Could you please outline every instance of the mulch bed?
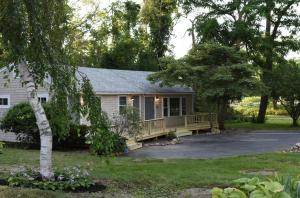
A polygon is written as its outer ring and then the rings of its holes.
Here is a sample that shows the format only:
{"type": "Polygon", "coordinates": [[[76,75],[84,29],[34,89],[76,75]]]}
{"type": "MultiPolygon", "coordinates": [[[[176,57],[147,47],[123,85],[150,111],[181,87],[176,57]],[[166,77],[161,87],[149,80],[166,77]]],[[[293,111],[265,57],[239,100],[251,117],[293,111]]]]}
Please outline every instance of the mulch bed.
{"type": "Polygon", "coordinates": [[[0,179],[0,186],[7,186],[8,184],[7,180],[4,179],[0,179]]]}
{"type": "Polygon", "coordinates": [[[89,189],[84,188],[80,188],[73,190],[72,189],[68,190],[62,190],[65,192],[80,193],[92,193],[104,191],[106,188],[107,187],[100,183],[95,183],[95,184],[88,188],[89,189]]]}

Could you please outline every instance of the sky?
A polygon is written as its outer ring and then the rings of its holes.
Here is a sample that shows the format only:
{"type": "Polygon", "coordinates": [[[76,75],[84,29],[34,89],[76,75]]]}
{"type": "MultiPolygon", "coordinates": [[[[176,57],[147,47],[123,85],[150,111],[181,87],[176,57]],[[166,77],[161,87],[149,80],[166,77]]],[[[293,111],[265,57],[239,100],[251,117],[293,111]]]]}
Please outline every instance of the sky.
{"type": "MultiPolygon", "coordinates": [[[[170,42],[170,47],[172,51],[176,58],[179,58],[184,56],[191,49],[192,45],[192,39],[190,35],[188,34],[187,29],[191,28],[191,24],[190,20],[192,16],[187,16],[189,17],[182,17],[178,20],[177,20],[173,30],[170,42]]],[[[105,8],[113,2],[117,1],[115,0],[70,0],[71,6],[75,7],[80,14],[82,15],[92,9],[93,8],[85,6],[81,3],[84,1],[92,1],[96,3],[101,8],[105,8]]],[[[300,59],[300,53],[298,53],[290,52],[288,56],[289,59],[300,59]]],[[[144,1],[142,0],[132,0],[138,3],[142,3],[144,1]]],[[[123,0],[121,1],[125,1],[127,0],[123,0]]]]}

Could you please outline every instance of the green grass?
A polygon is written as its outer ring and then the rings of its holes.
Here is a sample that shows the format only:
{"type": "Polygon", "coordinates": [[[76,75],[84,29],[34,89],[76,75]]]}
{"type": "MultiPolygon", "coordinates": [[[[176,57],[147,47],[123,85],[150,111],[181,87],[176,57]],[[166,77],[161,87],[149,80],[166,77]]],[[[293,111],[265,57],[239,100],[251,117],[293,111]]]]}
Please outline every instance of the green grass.
{"type": "MultiPolygon", "coordinates": [[[[166,196],[173,192],[188,188],[210,186],[229,185],[232,180],[242,177],[251,177],[251,175],[245,175],[241,171],[250,170],[273,170],[283,175],[298,175],[300,172],[300,154],[274,153],[218,159],[196,160],[166,160],[144,159],[134,159],[123,157],[105,159],[93,156],[85,152],[54,152],[54,166],[59,168],[78,165],[91,170],[92,175],[95,180],[99,180],[108,186],[107,193],[118,192],[125,192],[133,194],[137,197],[154,197],[163,195],[166,196]]],[[[3,154],[0,155],[0,178],[4,177],[8,174],[10,169],[18,165],[27,166],[38,166],[39,160],[39,151],[35,150],[26,150],[6,148],[3,154]]],[[[14,189],[6,187],[0,187],[0,198],[5,197],[15,197],[19,194],[23,197],[73,197],[80,196],[68,193],[43,191],[18,188],[14,189]]]]}
{"type": "Polygon", "coordinates": [[[226,127],[230,129],[242,129],[261,130],[300,130],[300,127],[293,127],[292,124],[292,119],[288,117],[282,116],[268,116],[266,122],[263,124],[254,123],[250,122],[246,122],[228,121],[226,123],[226,127]]]}

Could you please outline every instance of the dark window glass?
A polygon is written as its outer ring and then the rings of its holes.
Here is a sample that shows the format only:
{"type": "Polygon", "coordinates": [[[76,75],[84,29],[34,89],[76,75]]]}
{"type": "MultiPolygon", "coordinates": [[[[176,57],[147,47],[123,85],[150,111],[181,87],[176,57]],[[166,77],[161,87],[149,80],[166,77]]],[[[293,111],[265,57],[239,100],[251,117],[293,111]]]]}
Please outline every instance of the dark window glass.
{"type": "Polygon", "coordinates": [[[168,115],[168,98],[164,98],[163,101],[163,113],[166,118],[168,115]]]}
{"type": "Polygon", "coordinates": [[[0,98],[0,105],[8,105],[8,98],[0,98]]]}
{"type": "Polygon", "coordinates": [[[45,97],[38,97],[39,102],[43,103],[47,102],[47,98],[45,97]]]}
{"type": "Polygon", "coordinates": [[[126,109],[127,103],[127,97],[126,96],[123,96],[119,97],[119,112],[121,113],[126,109]]]}
{"type": "Polygon", "coordinates": [[[184,96],[182,99],[182,115],[186,115],[186,99],[184,96]]]}
{"type": "Polygon", "coordinates": [[[170,98],[170,116],[179,116],[180,114],[180,98],[170,98]]]}

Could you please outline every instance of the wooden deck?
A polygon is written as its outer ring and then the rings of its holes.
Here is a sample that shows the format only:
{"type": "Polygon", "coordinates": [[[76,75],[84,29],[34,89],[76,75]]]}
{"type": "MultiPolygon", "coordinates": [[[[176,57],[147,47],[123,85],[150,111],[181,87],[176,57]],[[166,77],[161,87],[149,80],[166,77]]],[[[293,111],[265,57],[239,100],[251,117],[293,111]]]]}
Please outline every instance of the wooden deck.
{"type": "Polygon", "coordinates": [[[217,115],[212,113],[196,113],[192,115],[186,115],[179,118],[175,123],[170,122],[163,118],[145,121],[142,124],[142,129],[140,135],[135,138],[139,141],[140,141],[166,135],[172,131],[178,133],[183,133],[191,131],[206,130],[211,130],[216,129],[218,128],[217,119],[217,115]]]}
{"type": "Polygon", "coordinates": [[[217,115],[213,113],[195,113],[192,115],[188,115],[177,117],[172,118],[168,117],[168,119],[163,118],[145,121],[141,123],[142,127],[141,133],[137,137],[133,138],[129,138],[127,141],[127,145],[130,151],[131,150],[137,149],[142,147],[142,143],[138,142],[144,140],[158,137],[166,135],[173,131],[178,137],[180,136],[191,135],[193,131],[206,130],[210,130],[213,132],[218,132],[217,115]]]}

